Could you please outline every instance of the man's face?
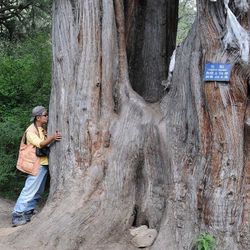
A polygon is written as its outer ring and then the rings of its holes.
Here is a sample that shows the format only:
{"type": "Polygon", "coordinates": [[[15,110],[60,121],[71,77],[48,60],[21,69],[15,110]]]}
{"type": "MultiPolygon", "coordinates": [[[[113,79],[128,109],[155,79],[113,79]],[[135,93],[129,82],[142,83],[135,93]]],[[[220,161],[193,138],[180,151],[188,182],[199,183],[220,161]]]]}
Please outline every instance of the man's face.
{"type": "Polygon", "coordinates": [[[47,111],[43,112],[42,115],[38,116],[37,115],[37,120],[41,122],[43,124],[47,124],[48,122],[48,115],[47,111]]]}

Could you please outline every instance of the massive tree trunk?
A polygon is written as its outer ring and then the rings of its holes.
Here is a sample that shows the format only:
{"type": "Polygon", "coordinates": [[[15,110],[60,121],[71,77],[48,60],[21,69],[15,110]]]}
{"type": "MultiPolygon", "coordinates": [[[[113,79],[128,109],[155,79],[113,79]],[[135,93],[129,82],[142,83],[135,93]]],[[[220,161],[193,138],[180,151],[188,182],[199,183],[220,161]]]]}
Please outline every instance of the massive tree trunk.
{"type": "Polygon", "coordinates": [[[250,157],[250,115],[248,99],[249,57],[247,1],[223,1],[212,2],[207,0],[200,0],[197,5],[198,15],[189,36],[176,52],[175,68],[168,80],[166,90],[160,85],[167,77],[166,73],[175,40],[178,1],[159,1],[159,8],[154,1],[124,1],[125,9],[121,0],[107,1],[54,0],[53,44],[54,76],[50,107],[50,131],[57,129],[62,130],[63,140],[52,148],[50,161],[51,187],[49,199],[44,209],[32,222],[17,233],[8,237],[9,245],[15,237],[14,247],[33,249],[100,249],[107,250],[137,249],[130,242],[129,229],[133,226],[147,225],[157,230],[158,235],[150,250],[175,250],[191,248],[193,240],[201,233],[208,232],[216,237],[218,249],[249,249],[250,157]],[[233,65],[232,76],[229,84],[203,83],[204,66],[206,62],[227,62],[233,65]]]}

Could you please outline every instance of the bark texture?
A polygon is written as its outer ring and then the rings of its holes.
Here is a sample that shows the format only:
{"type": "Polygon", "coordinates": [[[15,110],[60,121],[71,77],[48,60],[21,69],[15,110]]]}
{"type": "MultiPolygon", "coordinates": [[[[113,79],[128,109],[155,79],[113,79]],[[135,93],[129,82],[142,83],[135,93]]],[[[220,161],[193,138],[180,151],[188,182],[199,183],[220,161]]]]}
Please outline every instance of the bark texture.
{"type": "MultiPolygon", "coordinates": [[[[155,1],[128,1],[124,12],[123,1],[84,1],[54,0],[53,48],[54,76],[50,107],[50,130],[62,130],[63,140],[53,146],[50,159],[51,187],[49,199],[43,211],[23,230],[7,238],[8,245],[22,249],[68,249],[119,250],[137,249],[130,242],[129,229],[133,226],[147,225],[158,230],[158,235],[150,250],[169,250],[191,249],[193,241],[200,233],[209,232],[217,238],[217,249],[246,250],[250,248],[249,238],[250,182],[250,135],[249,90],[248,86],[249,74],[248,57],[245,46],[248,42],[237,38],[232,24],[248,30],[248,3],[244,1],[221,1],[214,2],[202,0],[198,3],[198,16],[188,38],[177,50],[175,68],[170,86],[160,101],[152,104],[145,101],[153,92],[151,101],[158,101],[163,87],[159,83],[169,62],[173,43],[171,39],[161,37],[167,34],[157,24],[167,18],[166,13],[156,7],[155,1]],[[203,83],[204,62],[225,62],[234,64],[230,84],[203,83]],[[142,54],[144,44],[163,50],[165,59],[157,52],[142,54]],[[161,65],[156,71],[149,71],[144,63],[161,65]],[[156,24],[156,36],[150,37],[149,30],[156,24]],[[145,21],[150,13],[154,16],[152,23],[145,21]],[[134,62],[141,56],[142,64],[134,62]],[[130,25],[132,15],[136,24],[130,25]],[[141,33],[136,35],[137,24],[141,33]],[[145,35],[142,42],[139,34],[145,35]],[[136,10],[136,3],[142,8],[136,10]],[[129,55],[128,63],[126,48],[129,55]],[[229,17],[236,17],[230,21],[229,17]]],[[[174,1],[159,1],[161,9],[171,5],[175,10],[174,1]]]]}

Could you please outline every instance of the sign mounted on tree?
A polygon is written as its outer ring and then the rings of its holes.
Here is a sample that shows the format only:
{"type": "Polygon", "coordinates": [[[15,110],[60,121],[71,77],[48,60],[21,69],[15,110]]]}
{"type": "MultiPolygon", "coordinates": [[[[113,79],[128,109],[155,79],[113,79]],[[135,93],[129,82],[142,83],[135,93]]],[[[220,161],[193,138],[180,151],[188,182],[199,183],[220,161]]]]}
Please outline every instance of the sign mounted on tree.
{"type": "Polygon", "coordinates": [[[232,66],[231,64],[215,63],[208,63],[205,65],[204,80],[205,81],[214,81],[229,82],[230,80],[230,78],[232,66]]]}

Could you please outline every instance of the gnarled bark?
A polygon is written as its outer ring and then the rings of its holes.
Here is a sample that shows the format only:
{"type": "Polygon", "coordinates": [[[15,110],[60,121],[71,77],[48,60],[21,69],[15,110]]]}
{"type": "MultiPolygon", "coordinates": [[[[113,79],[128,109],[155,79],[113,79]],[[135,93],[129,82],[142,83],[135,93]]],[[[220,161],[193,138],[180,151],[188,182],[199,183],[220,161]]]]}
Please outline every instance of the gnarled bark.
{"type": "MultiPolygon", "coordinates": [[[[248,28],[247,12],[248,2],[231,1],[227,8],[227,0],[214,2],[202,0],[198,2],[198,16],[188,38],[177,50],[175,68],[168,90],[161,100],[153,104],[148,103],[131,88],[126,49],[140,47],[141,40],[133,39],[127,44],[125,31],[130,28],[126,25],[122,1],[73,1],[55,0],[54,5],[54,18],[53,39],[54,77],[50,107],[50,130],[60,129],[64,139],[53,147],[50,160],[51,186],[49,199],[45,207],[38,217],[21,232],[8,238],[9,243],[17,236],[18,248],[55,249],[136,249],[130,242],[129,229],[133,226],[147,225],[158,230],[158,236],[150,249],[154,250],[191,248],[193,240],[201,233],[207,231],[217,238],[217,249],[249,249],[249,109],[247,85],[249,76],[248,65],[248,55],[245,46],[248,42],[238,38],[234,31],[242,27],[248,28]],[[230,84],[204,83],[202,78],[205,62],[226,62],[234,64],[230,84]],[[237,21],[233,13],[237,12],[242,14],[237,21]]],[[[168,42],[155,40],[151,40],[167,52],[168,42]]],[[[139,75],[143,72],[148,73],[142,64],[139,75]]],[[[160,1],[166,6],[173,1],[160,1]]],[[[131,52],[130,59],[137,52],[131,52]]],[[[151,87],[140,85],[147,90],[151,87]]],[[[155,54],[158,62],[160,54],[155,54]]],[[[154,85],[159,92],[159,84],[154,85]]],[[[163,69],[169,63],[163,63],[163,69]]]]}

